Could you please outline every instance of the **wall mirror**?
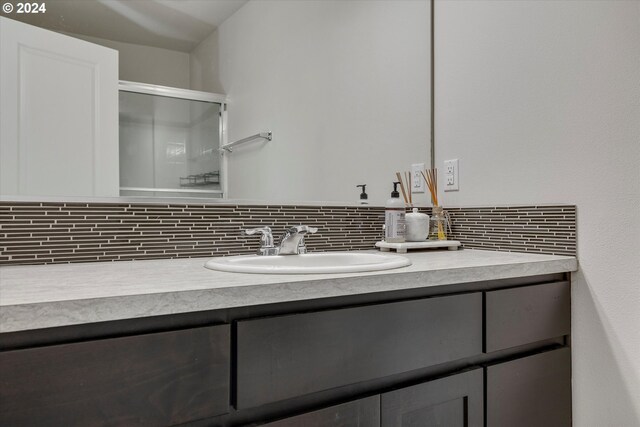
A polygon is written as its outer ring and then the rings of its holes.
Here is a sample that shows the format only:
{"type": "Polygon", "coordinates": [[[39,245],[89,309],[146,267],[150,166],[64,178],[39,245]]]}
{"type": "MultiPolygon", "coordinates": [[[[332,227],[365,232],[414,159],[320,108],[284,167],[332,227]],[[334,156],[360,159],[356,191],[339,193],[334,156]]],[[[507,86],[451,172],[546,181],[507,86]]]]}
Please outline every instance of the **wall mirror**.
{"type": "MultiPolygon", "coordinates": [[[[431,54],[431,0],[317,0],[299,1],[277,0],[229,0],[203,1],[151,0],[139,1],[109,0],[46,0],[46,12],[38,14],[4,14],[3,26],[10,19],[118,50],[119,79],[191,90],[225,94],[224,121],[224,129],[218,128],[213,113],[200,105],[175,107],[162,100],[156,108],[164,122],[180,122],[182,116],[204,120],[195,133],[220,133],[216,144],[233,141],[262,132],[272,131],[273,140],[247,143],[225,155],[219,169],[224,178],[225,196],[231,200],[248,200],[263,203],[359,203],[360,184],[366,184],[369,204],[380,205],[389,197],[396,171],[409,171],[412,164],[424,163],[429,168],[431,147],[431,54]]],[[[133,172],[109,177],[100,182],[75,188],[47,180],[56,191],[34,190],[25,194],[30,197],[102,196],[91,190],[101,186],[130,188],[112,196],[144,196],[135,190],[145,168],[177,166],[186,148],[172,141],[168,130],[165,144],[155,152],[135,141],[143,132],[139,125],[152,115],[119,110],[119,130],[91,127],[86,132],[116,145],[124,137],[135,140],[131,149],[99,156],[95,149],[58,148],[55,141],[44,150],[23,148],[13,140],[32,131],[32,138],[43,138],[28,122],[17,118],[16,106],[2,102],[2,120],[15,119],[20,132],[2,134],[3,156],[22,157],[7,173],[25,163],[52,176],[76,160],[89,170],[119,171],[123,165],[133,172]],[[80,156],[89,156],[96,164],[79,162],[80,156]],[[139,172],[138,182],[131,177],[139,172]]],[[[52,99],[38,108],[44,118],[76,101],[58,88],[50,92],[52,99]]],[[[34,47],[26,57],[30,62],[20,68],[22,74],[42,69],[44,58],[35,54],[43,49],[34,47]]],[[[94,74],[79,68],[73,84],[86,84],[89,92],[94,74]]],[[[49,80],[71,76],[64,64],[49,68],[49,80]]],[[[3,93],[18,77],[2,69],[3,93]]],[[[17,187],[9,188],[1,187],[4,200],[23,195],[17,187]]],[[[80,102],[76,103],[77,124],[90,120],[80,102]]],[[[64,125],[76,139],[84,137],[69,121],[64,125]]],[[[199,167],[193,175],[215,174],[216,170],[199,167]]],[[[3,60],[13,52],[11,46],[2,44],[3,60]]],[[[426,194],[415,194],[414,202],[427,203],[426,194]]],[[[150,100],[128,100],[150,108],[150,100]]],[[[205,157],[212,147],[196,146],[205,157]]],[[[118,106],[116,81],[113,101],[118,106]]],[[[69,47],[81,55],[82,47],[69,47]]],[[[48,58],[65,55],[48,52],[48,58]]],[[[172,173],[179,179],[184,171],[172,173]]],[[[163,196],[181,196],[170,192],[163,196]]],[[[31,96],[37,88],[29,88],[31,96]]]]}

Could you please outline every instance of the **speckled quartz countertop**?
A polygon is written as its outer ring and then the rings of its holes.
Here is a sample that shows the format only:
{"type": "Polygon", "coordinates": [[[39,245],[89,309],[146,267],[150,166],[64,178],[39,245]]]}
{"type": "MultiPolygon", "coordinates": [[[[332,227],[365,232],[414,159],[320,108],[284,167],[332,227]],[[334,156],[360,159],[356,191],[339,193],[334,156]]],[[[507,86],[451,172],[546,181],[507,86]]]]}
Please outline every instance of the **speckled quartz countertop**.
{"type": "Polygon", "coordinates": [[[403,254],[412,260],[411,266],[391,270],[365,273],[296,275],[243,274],[214,271],[204,268],[205,258],[32,266],[12,266],[0,268],[0,333],[60,326],[264,304],[435,286],[575,271],[578,261],[573,257],[473,250],[423,252],[403,254]]]}

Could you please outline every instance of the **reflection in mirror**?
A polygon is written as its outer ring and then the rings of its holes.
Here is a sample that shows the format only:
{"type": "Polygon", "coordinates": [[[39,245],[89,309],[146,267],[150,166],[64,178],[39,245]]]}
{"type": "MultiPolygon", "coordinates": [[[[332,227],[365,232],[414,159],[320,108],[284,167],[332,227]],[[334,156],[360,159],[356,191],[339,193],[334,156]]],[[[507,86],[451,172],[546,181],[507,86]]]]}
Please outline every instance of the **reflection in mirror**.
{"type": "Polygon", "coordinates": [[[222,104],[141,93],[121,91],[119,98],[119,146],[120,192],[121,196],[190,197],[222,197],[222,192],[218,147],[221,128],[221,110],[222,104]]]}
{"type": "MultiPolygon", "coordinates": [[[[219,167],[228,198],[275,203],[318,202],[358,203],[361,184],[366,184],[370,204],[382,204],[389,196],[396,172],[409,170],[413,163],[429,164],[430,116],[430,0],[335,0],[286,1],[282,0],[218,1],[160,1],[130,2],[114,0],[48,0],[46,16],[10,16],[55,31],[119,51],[119,79],[224,94],[227,102],[226,126],[218,145],[269,130],[273,132],[273,142],[246,144],[225,155],[219,167]]],[[[180,168],[166,158],[159,163],[158,151],[179,153],[160,140],[150,143],[123,112],[120,136],[130,139],[131,153],[125,149],[105,166],[120,172],[120,187],[180,189],[179,178],[215,172],[215,168],[180,168]],[[157,170],[151,174],[142,173],[153,165],[157,170]],[[172,184],[163,180],[170,175],[172,184]]],[[[146,191],[145,195],[175,196],[180,193],[146,191]]],[[[199,131],[215,133],[212,122],[199,131]]],[[[424,193],[413,197],[419,203],[427,203],[424,193]]],[[[172,120],[181,120],[181,113],[174,113],[172,120]]],[[[210,146],[193,148],[206,153],[210,146]]],[[[65,196],[64,187],[54,194],[65,196]]],[[[218,185],[205,190],[223,190],[218,185]]],[[[128,195],[143,195],[132,190],[128,195]]],[[[2,108],[16,108],[2,103],[2,108]]],[[[3,196],[15,195],[4,191],[3,196]]]]}

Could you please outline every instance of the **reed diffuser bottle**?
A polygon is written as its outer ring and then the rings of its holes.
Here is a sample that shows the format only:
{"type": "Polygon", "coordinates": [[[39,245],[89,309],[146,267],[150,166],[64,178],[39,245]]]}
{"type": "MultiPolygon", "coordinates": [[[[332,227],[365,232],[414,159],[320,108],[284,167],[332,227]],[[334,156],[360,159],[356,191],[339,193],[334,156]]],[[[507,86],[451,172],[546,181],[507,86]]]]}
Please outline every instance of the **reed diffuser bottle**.
{"type": "Polygon", "coordinates": [[[446,232],[448,224],[446,214],[442,207],[438,204],[437,183],[437,169],[427,169],[426,174],[422,173],[424,179],[430,192],[432,204],[433,205],[431,219],[430,223],[429,240],[447,240],[447,236],[446,232]]]}
{"type": "Polygon", "coordinates": [[[447,226],[447,220],[443,208],[440,206],[434,206],[432,212],[430,224],[430,228],[429,237],[430,240],[447,240],[446,228],[447,226]]]}

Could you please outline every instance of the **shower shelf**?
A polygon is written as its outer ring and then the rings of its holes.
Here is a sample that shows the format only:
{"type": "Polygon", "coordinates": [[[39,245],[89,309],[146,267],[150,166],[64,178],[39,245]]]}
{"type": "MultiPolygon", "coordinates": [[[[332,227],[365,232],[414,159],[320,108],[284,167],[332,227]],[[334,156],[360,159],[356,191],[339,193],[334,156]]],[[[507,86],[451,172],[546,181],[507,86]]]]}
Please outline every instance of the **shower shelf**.
{"type": "Polygon", "coordinates": [[[205,186],[214,184],[218,184],[220,181],[220,175],[219,171],[215,171],[211,172],[201,174],[191,175],[185,177],[179,177],[181,187],[192,187],[205,186]]]}

